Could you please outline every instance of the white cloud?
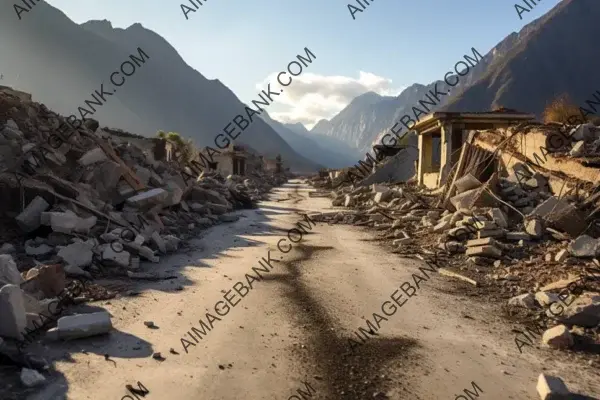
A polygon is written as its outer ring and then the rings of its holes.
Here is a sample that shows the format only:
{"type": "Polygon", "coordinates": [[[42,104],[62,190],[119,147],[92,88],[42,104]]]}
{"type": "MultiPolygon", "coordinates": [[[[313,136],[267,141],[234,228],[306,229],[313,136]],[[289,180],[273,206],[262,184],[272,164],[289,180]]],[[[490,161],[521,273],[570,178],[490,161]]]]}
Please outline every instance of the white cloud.
{"type": "MultiPolygon", "coordinates": [[[[360,95],[370,91],[386,96],[397,96],[404,88],[393,88],[392,80],[366,72],[360,71],[358,79],[342,76],[327,76],[308,73],[304,73],[296,77],[285,75],[281,78],[284,83],[293,77],[292,83],[287,87],[283,88],[284,92],[279,96],[275,97],[278,111],[274,110],[268,112],[271,117],[285,123],[291,123],[300,122],[304,124],[310,129],[315,123],[324,118],[329,119],[335,115],[349,104],[351,100],[360,95]]],[[[278,92],[280,88],[276,74],[272,74],[255,86],[259,91],[265,89],[270,82],[272,91],[278,92]]]]}

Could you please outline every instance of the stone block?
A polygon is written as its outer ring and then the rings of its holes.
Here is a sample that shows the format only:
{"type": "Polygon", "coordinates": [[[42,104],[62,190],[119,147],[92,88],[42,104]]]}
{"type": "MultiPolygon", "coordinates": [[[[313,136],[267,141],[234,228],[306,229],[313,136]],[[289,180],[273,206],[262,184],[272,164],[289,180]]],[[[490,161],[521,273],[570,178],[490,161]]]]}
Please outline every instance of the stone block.
{"type": "Polygon", "coordinates": [[[83,338],[108,333],[112,328],[110,313],[103,311],[86,314],[80,314],[69,316],[65,316],[58,319],[56,331],[60,339],[65,340],[83,338]]]}
{"type": "Polygon", "coordinates": [[[600,296],[589,293],[585,293],[578,297],[559,315],[554,317],[564,324],[569,326],[574,325],[590,328],[594,328],[600,324],[600,296]]]}
{"type": "Polygon", "coordinates": [[[21,340],[23,339],[23,334],[24,330],[27,325],[25,303],[23,297],[23,292],[17,285],[8,284],[0,288],[0,336],[21,340]]]}
{"type": "Polygon", "coordinates": [[[85,242],[77,242],[64,247],[59,251],[57,255],[61,258],[68,264],[77,267],[85,267],[91,265],[93,257],[93,253],[92,250],[94,246],[93,243],[85,242]]]}
{"type": "Polygon", "coordinates": [[[40,217],[43,212],[47,210],[51,206],[40,196],[36,196],[20,214],[16,218],[17,223],[21,230],[27,233],[33,232],[35,230],[40,227],[41,223],[40,217]]]}
{"type": "Polygon", "coordinates": [[[569,254],[567,249],[562,249],[556,254],[555,259],[556,262],[563,262],[567,259],[569,254]]]}
{"type": "Polygon", "coordinates": [[[548,375],[542,373],[539,377],[536,388],[541,400],[568,400],[573,399],[568,389],[564,383],[560,378],[548,375]]]}
{"type": "Polygon", "coordinates": [[[532,219],[525,222],[525,231],[532,237],[538,239],[542,237],[543,233],[543,224],[541,220],[539,219],[532,219]]]}
{"type": "Polygon", "coordinates": [[[128,251],[124,250],[122,243],[115,242],[114,244],[106,245],[102,253],[102,259],[112,261],[119,265],[123,267],[127,267],[130,263],[130,259],[131,255],[128,251]],[[111,248],[114,247],[115,249],[111,248]]]}
{"type": "Polygon", "coordinates": [[[86,152],[78,161],[79,164],[83,166],[88,166],[97,163],[102,162],[107,160],[107,156],[103,150],[99,146],[93,149],[86,152]]]}
{"type": "Polygon", "coordinates": [[[455,184],[457,191],[456,193],[459,194],[471,190],[478,188],[483,184],[471,174],[467,174],[456,181],[455,184]]]}
{"type": "Polygon", "coordinates": [[[161,188],[157,188],[139,193],[136,195],[131,197],[126,200],[127,204],[134,206],[138,208],[146,208],[151,207],[158,204],[162,204],[167,198],[169,194],[167,191],[161,188]]]}
{"type": "Polygon", "coordinates": [[[571,348],[574,344],[574,340],[573,336],[569,331],[567,327],[563,325],[559,325],[544,331],[542,338],[542,342],[546,345],[552,348],[559,349],[566,349],[571,348]]]}
{"type": "Polygon", "coordinates": [[[12,256],[8,254],[2,254],[0,257],[0,281],[16,285],[20,285],[23,280],[15,262],[14,261],[12,256]]]}
{"type": "Polygon", "coordinates": [[[479,256],[495,258],[502,258],[502,251],[496,247],[489,245],[484,246],[480,246],[467,248],[466,255],[469,256],[479,256]]]}

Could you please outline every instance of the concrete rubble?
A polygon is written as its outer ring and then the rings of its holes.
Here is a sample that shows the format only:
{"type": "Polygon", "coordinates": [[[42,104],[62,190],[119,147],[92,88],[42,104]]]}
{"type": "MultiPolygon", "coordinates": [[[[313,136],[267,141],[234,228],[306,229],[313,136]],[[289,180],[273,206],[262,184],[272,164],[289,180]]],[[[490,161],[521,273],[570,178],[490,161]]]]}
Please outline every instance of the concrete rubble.
{"type": "MultiPolygon", "coordinates": [[[[253,208],[274,187],[282,184],[291,176],[285,171],[267,169],[263,162],[248,165],[244,176],[233,175],[223,176],[214,169],[198,168],[204,162],[185,162],[172,156],[165,140],[154,138],[156,132],[144,132],[148,137],[100,127],[98,121],[88,120],[77,129],[71,129],[63,117],[52,113],[45,105],[28,100],[10,89],[1,88],[0,95],[0,194],[3,200],[0,215],[4,229],[0,243],[0,343],[5,347],[15,346],[24,336],[25,328],[41,326],[40,316],[52,301],[71,296],[71,303],[105,300],[122,294],[94,282],[99,279],[128,280],[171,279],[172,275],[151,271],[161,258],[178,251],[202,231],[217,224],[236,222],[240,216],[227,214],[245,208],[253,208]],[[83,277],[90,279],[84,288],[74,290],[67,285],[83,277]]],[[[42,329],[50,339],[76,339],[109,332],[112,328],[109,313],[99,312],[61,317],[42,329]]],[[[33,386],[43,383],[43,377],[33,370],[24,370],[20,377],[24,385],[33,386]]]]}
{"type": "MultiPolygon", "coordinates": [[[[416,184],[417,179],[377,181],[371,186],[363,185],[369,178],[353,183],[346,176],[347,170],[332,171],[309,180],[323,198],[328,192],[334,211],[310,216],[315,220],[332,223],[353,225],[373,229],[392,251],[402,256],[435,261],[439,273],[455,280],[460,290],[480,296],[484,290],[487,298],[506,305],[525,324],[540,318],[548,319],[549,324],[539,342],[555,349],[585,349],[584,343],[600,343],[600,195],[600,127],[586,124],[571,128],[572,138],[562,141],[564,147],[540,150],[535,146],[537,157],[531,147],[522,151],[517,145],[526,141],[518,136],[511,142],[514,131],[525,136],[531,127],[520,127],[503,135],[495,131],[482,131],[474,140],[485,149],[497,165],[495,172],[484,175],[473,168],[433,190],[416,184]],[[503,154],[496,146],[502,146],[503,154]]],[[[538,388],[545,396],[562,391],[550,377],[540,377],[538,388]]],[[[539,142],[556,133],[558,126],[537,126],[535,139],[539,142]]]]}

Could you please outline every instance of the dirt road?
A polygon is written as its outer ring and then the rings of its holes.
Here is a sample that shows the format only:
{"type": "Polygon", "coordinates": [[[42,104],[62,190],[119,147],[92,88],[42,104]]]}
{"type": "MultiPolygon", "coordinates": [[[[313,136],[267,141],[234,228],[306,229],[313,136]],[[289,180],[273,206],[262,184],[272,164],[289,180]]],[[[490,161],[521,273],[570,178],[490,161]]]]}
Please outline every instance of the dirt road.
{"type": "Polygon", "coordinates": [[[600,375],[586,364],[554,362],[549,350],[530,348],[520,355],[510,325],[499,318],[495,307],[461,296],[454,285],[423,264],[397,257],[372,240],[374,234],[344,225],[313,224],[296,244],[289,241],[287,232],[303,219],[300,213],[330,209],[330,199],[308,198],[308,187],[294,181],[273,192],[272,201],[263,203],[260,209],[244,211],[239,222],[217,226],[191,243],[191,251],[165,259],[158,269],[179,274],[179,279],[139,287],[141,295],[98,303],[112,314],[115,330],[108,336],[49,346],[59,372],[42,393],[29,399],[127,399],[127,383],[137,388],[140,381],[149,391],[143,399],[385,399],[536,399],[535,384],[541,371],[562,376],[573,391],[599,396],[600,375]],[[153,321],[157,329],[146,328],[143,321],[153,321]],[[160,352],[165,361],[152,358],[153,352],[160,352]],[[250,282],[246,274],[263,278],[250,282]]]}

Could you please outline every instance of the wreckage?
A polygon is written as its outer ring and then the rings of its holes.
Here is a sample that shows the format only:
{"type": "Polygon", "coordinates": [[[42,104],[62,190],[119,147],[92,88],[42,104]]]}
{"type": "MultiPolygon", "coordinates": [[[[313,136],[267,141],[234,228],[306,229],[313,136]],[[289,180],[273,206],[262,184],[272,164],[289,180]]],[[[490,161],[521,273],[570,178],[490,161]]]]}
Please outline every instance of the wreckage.
{"type": "Polygon", "coordinates": [[[174,158],[175,151],[166,139],[144,137],[106,128],[101,130],[97,121],[88,120],[66,138],[57,129],[65,124],[65,119],[32,100],[30,94],[0,86],[0,194],[2,198],[3,243],[0,249],[0,361],[26,366],[21,375],[23,384],[32,386],[43,382],[43,376],[35,371],[46,366],[22,350],[42,331],[48,339],[74,339],[108,332],[113,328],[108,312],[61,316],[61,310],[70,304],[115,297],[120,292],[93,283],[95,278],[114,278],[125,281],[137,279],[165,279],[172,278],[151,272],[151,268],[140,267],[140,262],[158,263],[160,256],[176,251],[186,239],[215,224],[235,221],[240,217],[227,214],[235,209],[253,207],[257,201],[265,198],[267,191],[287,180],[280,161],[266,160],[236,144],[211,167],[201,171],[174,158]],[[75,290],[68,282],[72,278],[86,282],[75,290]]]}
{"type": "MultiPolygon", "coordinates": [[[[332,206],[348,208],[311,216],[316,220],[370,227],[380,232],[379,237],[391,245],[394,253],[437,264],[439,273],[467,283],[463,289],[506,301],[504,310],[508,316],[519,321],[520,328],[543,315],[551,321],[541,336],[542,343],[551,348],[584,350],[598,342],[600,331],[600,182],[600,128],[590,123],[574,126],[535,123],[530,115],[507,109],[488,113],[434,113],[413,128],[418,140],[418,157],[411,159],[415,152],[400,152],[379,162],[368,177],[352,185],[346,176],[350,170],[325,171],[310,181],[317,190],[312,196],[332,198],[332,206]],[[406,180],[406,171],[395,171],[395,166],[406,165],[412,175],[406,180]]],[[[520,352],[524,345],[514,338],[520,352]]]]}

